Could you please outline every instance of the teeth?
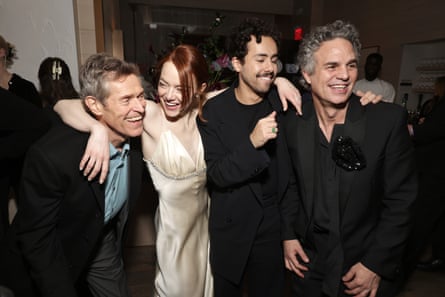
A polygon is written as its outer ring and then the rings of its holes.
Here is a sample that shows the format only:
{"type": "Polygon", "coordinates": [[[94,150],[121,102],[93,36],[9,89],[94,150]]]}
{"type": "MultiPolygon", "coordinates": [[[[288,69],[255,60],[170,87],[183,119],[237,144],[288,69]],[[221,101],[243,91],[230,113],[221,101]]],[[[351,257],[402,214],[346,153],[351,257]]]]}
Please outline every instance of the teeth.
{"type": "Polygon", "coordinates": [[[142,120],[142,116],[140,116],[136,117],[129,118],[126,120],[133,122],[134,121],[138,121],[142,120]]]}
{"type": "Polygon", "coordinates": [[[164,101],[166,105],[171,106],[175,106],[179,105],[179,103],[173,102],[164,101]]]}
{"type": "Polygon", "coordinates": [[[348,86],[342,85],[335,85],[331,87],[334,87],[332,88],[340,89],[344,89],[348,86]]]}

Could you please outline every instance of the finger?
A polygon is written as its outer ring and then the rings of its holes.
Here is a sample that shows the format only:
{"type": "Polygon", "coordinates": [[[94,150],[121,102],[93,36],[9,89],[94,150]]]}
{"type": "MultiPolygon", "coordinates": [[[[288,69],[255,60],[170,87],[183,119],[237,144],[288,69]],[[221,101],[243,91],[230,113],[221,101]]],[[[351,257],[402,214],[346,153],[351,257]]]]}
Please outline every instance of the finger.
{"type": "Polygon", "coordinates": [[[366,94],[362,91],[360,89],[359,91],[358,89],[355,93],[357,96],[362,97],[366,94]]]}
{"type": "Polygon", "coordinates": [[[100,171],[102,166],[100,165],[103,164],[99,161],[96,161],[91,171],[88,176],[88,180],[90,181],[94,179],[100,171]]]}
{"type": "Polygon", "coordinates": [[[99,179],[99,183],[102,184],[104,183],[108,173],[109,168],[108,167],[108,162],[103,162],[102,165],[102,169],[101,174],[99,179]]]}
{"type": "Polygon", "coordinates": [[[266,117],[269,118],[275,119],[276,115],[276,111],[273,111],[266,117]]]}
{"type": "Polygon", "coordinates": [[[376,97],[375,95],[372,101],[372,103],[377,103],[381,101],[383,97],[382,95],[377,95],[376,97]]]}
{"type": "Polygon", "coordinates": [[[285,261],[284,259],[286,269],[289,269],[287,270],[292,271],[292,268],[291,261],[290,261],[285,258],[285,261]]]}
{"type": "Polygon", "coordinates": [[[298,115],[302,115],[302,103],[301,96],[297,96],[297,98],[296,96],[292,102],[293,106],[296,108],[297,112],[298,115]]]}
{"type": "Polygon", "coordinates": [[[88,176],[91,172],[92,168],[93,169],[96,162],[94,159],[90,158],[87,162],[84,168],[83,172],[84,176],[88,176]]]}
{"type": "MultiPolygon", "coordinates": [[[[360,294],[364,292],[364,291],[362,287],[355,287],[353,288],[349,288],[344,291],[346,294],[355,296],[360,294]]],[[[366,293],[368,292],[366,291],[365,291],[366,293]]]]}
{"type": "Polygon", "coordinates": [[[309,257],[307,255],[303,249],[301,248],[298,253],[302,261],[306,263],[309,263],[310,261],[309,257]]]}
{"type": "Polygon", "coordinates": [[[357,282],[353,281],[349,281],[351,282],[344,282],[345,287],[350,290],[354,290],[355,289],[360,288],[360,286],[357,282]]]}
{"type": "Polygon", "coordinates": [[[347,282],[348,282],[352,281],[354,277],[354,273],[350,270],[342,277],[342,281],[346,283],[347,282]]]}
{"type": "Polygon", "coordinates": [[[280,99],[282,103],[283,111],[286,111],[288,108],[288,104],[286,98],[284,96],[280,96],[280,99]]]}
{"type": "Polygon", "coordinates": [[[304,278],[304,274],[303,271],[307,271],[308,270],[307,267],[305,267],[299,264],[295,264],[295,262],[291,261],[290,266],[291,269],[290,270],[292,271],[299,276],[299,277],[304,278]],[[300,269],[300,267],[302,268],[304,269],[300,269]]]}
{"type": "Polygon", "coordinates": [[[79,165],[79,170],[82,171],[87,163],[90,157],[88,153],[86,151],[85,153],[82,157],[81,161],[79,165]]]}
{"type": "Polygon", "coordinates": [[[273,126],[272,126],[270,130],[273,135],[279,134],[278,133],[278,129],[277,125],[273,126]]]}

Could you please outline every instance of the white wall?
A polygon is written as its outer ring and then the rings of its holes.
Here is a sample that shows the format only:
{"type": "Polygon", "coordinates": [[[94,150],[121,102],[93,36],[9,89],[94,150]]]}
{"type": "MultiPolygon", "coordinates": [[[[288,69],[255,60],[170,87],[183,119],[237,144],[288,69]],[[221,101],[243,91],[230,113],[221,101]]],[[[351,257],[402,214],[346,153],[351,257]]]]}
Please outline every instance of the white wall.
{"type": "Polygon", "coordinates": [[[39,90],[37,74],[39,66],[42,60],[49,56],[56,56],[64,59],[70,68],[73,79],[74,86],[78,89],[78,58],[76,42],[73,0],[0,0],[0,34],[9,42],[15,45],[18,58],[11,67],[11,71],[33,82],[39,90]]]}

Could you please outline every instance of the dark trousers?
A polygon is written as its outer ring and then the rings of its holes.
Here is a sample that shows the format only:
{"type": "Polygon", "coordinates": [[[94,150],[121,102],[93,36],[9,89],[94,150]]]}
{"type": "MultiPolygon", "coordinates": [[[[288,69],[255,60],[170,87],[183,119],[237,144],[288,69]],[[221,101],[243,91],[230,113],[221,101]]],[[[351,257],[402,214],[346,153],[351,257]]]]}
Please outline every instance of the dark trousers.
{"type": "Polygon", "coordinates": [[[103,237],[99,248],[94,258],[90,264],[86,277],[86,281],[93,297],[129,297],[130,295],[123,263],[121,242],[120,244],[117,239],[115,228],[109,228],[103,237]]]}
{"type": "MultiPolygon", "coordinates": [[[[115,229],[115,224],[105,229],[93,259],[85,275],[81,275],[76,281],[76,289],[79,296],[110,297],[129,297],[130,295],[123,263],[121,243],[117,239],[115,229]]],[[[37,288],[32,279],[26,262],[22,254],[17,245],[17,241],[13,236],[13,232],[8,232],[8,236],[4,240],[0,240],[0,286],[4,286],[11,289],[14,293],[14,297],[36,297],[41,296],[38,292],[37,288]]]]}
{"type": "Polygon", "coordinates": [[[281,297],[284,293],[284,269],[283,253],[280,236],[280,218],[277,205],[268,207],[264,211],[264,218],[258,229],[256,238],[250,253],[246,268],[244,272],[242,281],[238,284],[233,283],[218,275],[214,275],[214,289],[215,293],[214,297],[241,297],[243,294],[243,290],[247,289],[248,297],[281,297]]]}

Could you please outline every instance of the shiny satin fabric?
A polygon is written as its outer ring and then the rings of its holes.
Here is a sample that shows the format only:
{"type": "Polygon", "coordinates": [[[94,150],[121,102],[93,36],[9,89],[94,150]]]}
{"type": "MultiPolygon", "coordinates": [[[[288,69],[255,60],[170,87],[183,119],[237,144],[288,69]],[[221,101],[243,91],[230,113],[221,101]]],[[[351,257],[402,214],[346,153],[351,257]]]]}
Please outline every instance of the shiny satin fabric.
{"type": "Polygon", "coordinates": [[[208,210],[209,198],[206,188],[206,170],[201,140],[199,143],[197,160],[194,162],[187,151],[171,131],[164,131],[161,136],[157,147],[151,159],[146,161],[150,173],[155,187],[159,195],[159,205],[155,215],[157,263],[154,287],[154,297],[213,297],[213,282],[209,262],[208,210]]]}

